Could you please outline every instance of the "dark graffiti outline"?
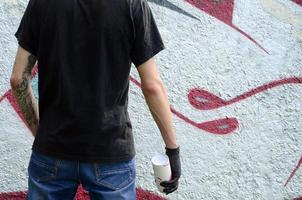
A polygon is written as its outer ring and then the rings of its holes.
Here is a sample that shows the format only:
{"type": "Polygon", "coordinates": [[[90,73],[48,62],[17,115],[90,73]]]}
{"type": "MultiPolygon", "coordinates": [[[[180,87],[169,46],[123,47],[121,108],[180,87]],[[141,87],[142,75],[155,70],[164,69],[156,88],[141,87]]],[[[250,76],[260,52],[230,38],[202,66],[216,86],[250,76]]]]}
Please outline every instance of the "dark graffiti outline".
{"type": "Polygon", "coordinates": [[[201,88],[195,88],[190,90],[188,94],[188,99],[191,105],[195,108],[199,110],[210,110],[215,109],[233,104],[238,102],[249,97],[253,96],[257,94],[273,88],[279,86],[287,84],[302,84],[302,77],[291,77],[287,78],[284,78],[279,80],[275,80],[271,82],[262,85],[248,91],[229,100],[225,100],[208,91],[201,88]]]}
{"type": "MultiPolygon", "coordinates": [[[[197,8],[202,11],[221,21],[235,30],[244,36],[268,54],[270,53],[263,47],[254,39],[249,35],[245,32],[234,25],[233,25],[232,21],[233,9],[233,2],[234,0],[221,1],[205,0],[185,0],[185,2],[189,3],[197,8]],[[218,13],[217,11],[221,8],[215,9],[215,7],[219,6],[222,5],[222,9],[227,11],[222,13],[225,13],[221,15],[217,14],[218,13]]],[[[175,11],[181,14],[188,16],[201,22],[201,20],[173,4],[167,0],[148,0],[148,1],[159,5],[163,7],[165,7],[173,11],[175,11]]]]}
{"type": "Polygon", "coordinates": [[[196,20],[200,21],[200,19],[196,17],[182,9],[172,3],[167,0],[148,0],[148,2],[151,2],[158,5],[166,8],[176,12],[180,14],[182,14],[196,20]]]}

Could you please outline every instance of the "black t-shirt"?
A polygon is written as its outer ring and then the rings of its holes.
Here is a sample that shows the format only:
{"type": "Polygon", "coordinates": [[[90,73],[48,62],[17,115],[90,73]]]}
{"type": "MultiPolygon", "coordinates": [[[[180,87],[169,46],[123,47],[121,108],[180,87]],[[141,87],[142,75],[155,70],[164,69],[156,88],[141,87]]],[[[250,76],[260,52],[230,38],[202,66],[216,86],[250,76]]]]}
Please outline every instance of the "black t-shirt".
{"type": "Polygon", "coordinates": [[[133,158],[136,155],[132,131],[132,125],[127,111],[128,103],[129,75],[132,61],[137,67],[165,48],[149,6],[146,0],[30,0],[15,36],[17,37],[19,45],[36,56],[38,60],[38,84],[40,124],[32,148],[34,150],[63,159],[77,160],[87,162],[117,162],[133,158]]]}

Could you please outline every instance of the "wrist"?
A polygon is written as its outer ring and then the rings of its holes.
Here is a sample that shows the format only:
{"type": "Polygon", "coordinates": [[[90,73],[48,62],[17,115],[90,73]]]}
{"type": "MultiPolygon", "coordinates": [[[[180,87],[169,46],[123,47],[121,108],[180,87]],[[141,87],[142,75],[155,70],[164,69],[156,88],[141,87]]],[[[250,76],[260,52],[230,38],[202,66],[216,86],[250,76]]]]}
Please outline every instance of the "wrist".
{"type": "Polygon", "coordinates": [[[175,149],[179,148],[180,145],[179,145],[175,143],[176,144],[172,144],[166,145],[166,147],[164,148],[169,149],[175,149]]]}
{"type": "Polygon", "coordinates": [[[166,153],[166,155],[171,156],[175,155],[179,155],[180,148],[179,144],[176,148],[171,148],[165,147],[166,153]]]}

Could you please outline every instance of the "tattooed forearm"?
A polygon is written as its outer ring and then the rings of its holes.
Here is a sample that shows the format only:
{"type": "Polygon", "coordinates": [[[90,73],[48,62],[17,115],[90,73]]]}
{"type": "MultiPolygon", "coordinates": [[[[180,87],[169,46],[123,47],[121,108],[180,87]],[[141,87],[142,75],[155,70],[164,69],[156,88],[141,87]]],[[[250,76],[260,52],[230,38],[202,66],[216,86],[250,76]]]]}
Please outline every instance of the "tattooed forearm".
{"type": "Polygon", "coordinates": [[[34,97],[31,85],[31,71],[33,67],[35,64],[36,60],[35,56],[29,54],[28,58],[28,62],[26,67],[22,74],[22,80],[12,88],[13,93],[16,100],[28,125],[34,136],[36,135],[37,130],[39,123],[39,117],[38,110],[35,98],[34,97]]]}

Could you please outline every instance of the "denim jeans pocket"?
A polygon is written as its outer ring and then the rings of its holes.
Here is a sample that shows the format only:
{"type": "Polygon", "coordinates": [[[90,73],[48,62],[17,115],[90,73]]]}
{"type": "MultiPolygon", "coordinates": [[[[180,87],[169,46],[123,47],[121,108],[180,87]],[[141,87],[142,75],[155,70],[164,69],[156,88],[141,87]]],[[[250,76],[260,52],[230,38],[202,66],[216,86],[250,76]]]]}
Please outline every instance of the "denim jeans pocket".
{"type": "Polygon", "coordinates": [[[94,166],[97,184],[111,190],[117,190],[121,189],[134,181],[136,173],[135,168],[135,162],[133,158],[132,160],[111,164],[101,164],[95,163],[94,166]]]}
{"type": "Polygon", "coordinates": [[[28,168],[28,172],[29,178],[31,178],[37,181],[38,182],[50,181],[55,179],[57,175],[58,167],[59,160],[45,155],[43,154],[32,151],[28,168]]]}

